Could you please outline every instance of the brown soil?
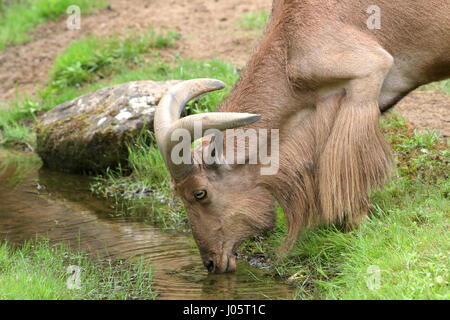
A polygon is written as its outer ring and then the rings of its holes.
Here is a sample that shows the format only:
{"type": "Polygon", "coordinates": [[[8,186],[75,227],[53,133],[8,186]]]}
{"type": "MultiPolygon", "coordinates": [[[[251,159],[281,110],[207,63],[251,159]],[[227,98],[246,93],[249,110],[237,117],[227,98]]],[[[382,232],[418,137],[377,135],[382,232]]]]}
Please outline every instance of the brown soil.
{"type": "MultiPolygon", "coordinates": [[[[6,101],[14,100],[16,95],[27,96],[35,94],[36,90],[43,87],[48,78],[50,68],[55,58],[72,41],[88,34],[99,36],[125,33],[132,29],[138,31],[153,28],[162,30],[167,29],[177,29],[183,36],[174,52],[183,56],[198,59],[220,58],[231,62],[240,67],[244,66],[256,43],[258,36],[254,33],[242,31],[235,21],[244,13],[270,10],[272,0],[109,0],[112,8],[103,10],[89,16],[82,17],[82,26],[80,30],[67,30],[65,18],[40,26],[32,32],[33,41],[23,45],[11,47],[0,52],[0,105],[7,105],[6,101]]],[[[438,129],[446,136],[450,136],[450,96],[435,92],[414,92],[404,99],[396,108],[414,124],[419,127],[426,127],[438,129]]]]}
{"type": "Polygon", "coordinates": [[[440,132],[445,137],[450,137],[450,95],[441,92],[433,91],[414,91],[404,98],[400,102],[394,109],[402,114],[416,127],[420,129],[434,129],[440,132]]]}

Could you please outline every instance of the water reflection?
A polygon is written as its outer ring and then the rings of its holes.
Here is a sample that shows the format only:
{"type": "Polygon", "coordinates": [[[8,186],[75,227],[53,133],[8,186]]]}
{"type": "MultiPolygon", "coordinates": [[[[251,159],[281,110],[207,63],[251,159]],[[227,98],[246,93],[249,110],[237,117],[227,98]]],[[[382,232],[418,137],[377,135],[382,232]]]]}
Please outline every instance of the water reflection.
{"type": "Polygon", "coordinates": [[[242,262],[238,262],[238,270],[235,274],[215,275],[207,274],[200,260],[195,244],[190,236],[160,229],[144,223],[141,219],[117,216],[110,203],[94,197],[89,191],[89,182],[85,177],[63,174],[40,169],[39,159],[30,154],[0,152],[0,198],[0,237],[14,243],[20,243],[25,240],[32,239],[38,234],[48,237],[52,242],[68,242],[73,247],[85,250],[101,258],[122,259],[131,259],[139,255],[155,268],[155,288],[160,294],[159,298],[166,299],[288,299],[292,297],[293,290],[285,284],[266,277],[257,269],[253,268],[242,262]]]}

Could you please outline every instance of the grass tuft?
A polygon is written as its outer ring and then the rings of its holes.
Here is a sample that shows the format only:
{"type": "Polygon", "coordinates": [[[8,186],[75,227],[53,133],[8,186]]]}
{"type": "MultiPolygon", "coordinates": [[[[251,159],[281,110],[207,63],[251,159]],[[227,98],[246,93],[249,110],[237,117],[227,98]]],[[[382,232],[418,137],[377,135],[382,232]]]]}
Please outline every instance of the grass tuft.
{"type": "Polygon", "coordinates": [[[425,85],[418,90],[427,91],[440,91],[450,94],[450,80],[446,80],[442,81],[436,82],[429,84],[425,85]]]}
{"type": "Polygon", "coordinates": [[[261,11],[263,12],[253,12],[244,14],[239,18],[237,22],[239,26],[246,30],[253,31],[258,31],[263,30],[269,19],[269,13],[265,11],[261,11]]]}
{"type": "Polygon", "coordinates": [[[156,299],[156,294],[152,288],[152,270],[140,260],[136,262],[119,261],[112,263],[108,261],[98,261],[94,263],[86,254],[79,252],[74,252],[64,245],[53,246],[46,240],[40,240],[28,242],[19,247],[13,247],[6,242],[0,243],[0,300],[34,300],[109,299],[117,300],[140,299],[156,299]],[[76,281],[78,270],[80,282],[76,281]]]}

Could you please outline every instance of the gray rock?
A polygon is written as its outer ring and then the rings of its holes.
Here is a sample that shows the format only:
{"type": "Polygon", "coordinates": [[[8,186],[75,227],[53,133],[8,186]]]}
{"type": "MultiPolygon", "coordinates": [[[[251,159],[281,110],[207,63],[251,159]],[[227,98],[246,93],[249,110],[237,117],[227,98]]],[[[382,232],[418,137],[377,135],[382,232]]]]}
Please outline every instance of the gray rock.
{"type": "Polygon", "coordinates": [[[126,143],[131,141],[144,129],[153,130],[153,120],[155,108],[168,89],[180,81],[174,80],[165,82],[143,81],[131,82],[99,90],[59,105],[39,118],[35,127],[37,138],[37,146],[36,150],[43,160],[46,166],[57,170],[69,172],[98,173],[110,168],[115,168],[120,165],[126,167],[128,152],[126,143]]]}

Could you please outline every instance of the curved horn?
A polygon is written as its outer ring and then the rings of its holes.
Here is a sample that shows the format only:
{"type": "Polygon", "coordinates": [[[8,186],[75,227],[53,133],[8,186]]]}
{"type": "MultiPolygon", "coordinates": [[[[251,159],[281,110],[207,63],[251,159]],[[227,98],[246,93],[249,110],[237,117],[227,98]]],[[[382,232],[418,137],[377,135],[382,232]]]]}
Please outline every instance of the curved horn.
{"type": "Polygon", "coordinates": [[[171,137],[174,130],[179,129],[187,130],[190,134],[191,142],[194,140],[194,129],[195,123],[201,122],[202,126],[202,136],[205,130],[212,129],[224,130],[243,126],[252,123],[260,119],[259,115],[244,113],[237,113],[217,112],[198,114],[193,115],[180,119],[181,114],[185,107],[186,103],[202,94],[224,88],[224,83],[218,80],[210,79],[194,79],[181,82],[170,88],[161,100],[155,112],[154,122],[154,126],[157,143],[166,165],[175,181],[183,180],[193,169],[193,160],[189,163],[175,164],[171,159],[171,152],[173,147],[179,141],[172,141],[171,137]]]}

